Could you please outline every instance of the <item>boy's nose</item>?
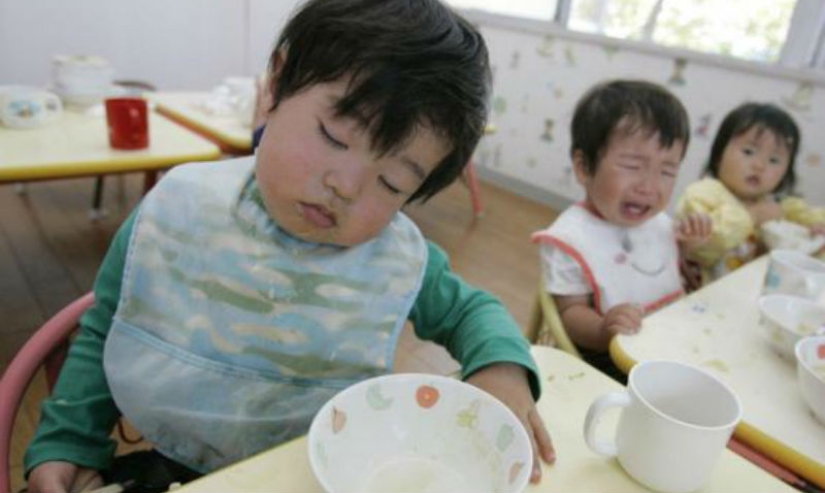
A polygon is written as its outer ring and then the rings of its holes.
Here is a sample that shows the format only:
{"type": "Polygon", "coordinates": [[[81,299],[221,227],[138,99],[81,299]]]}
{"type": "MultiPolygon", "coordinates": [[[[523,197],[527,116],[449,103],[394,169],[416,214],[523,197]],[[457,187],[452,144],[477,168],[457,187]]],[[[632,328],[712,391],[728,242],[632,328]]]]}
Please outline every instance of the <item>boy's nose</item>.
{"type": "Polygon", "coordinates": [[[366,181],[368,173],[368,167],[361,163],[339,163],[333,166],[332,169],[327,170],[324,176],[324,185],[330,189],[334,193],[336,197],[346,202],[350,202],[359,196],[366,181]]]}
{"type": "Polygon", "coordinates": [[[660,178],[658,173],[645,173],[641,178],[637,186],[637,190],[641,193],[645,195],[650,195],[655,193],[659,188],[659,184],[660,178]]]}

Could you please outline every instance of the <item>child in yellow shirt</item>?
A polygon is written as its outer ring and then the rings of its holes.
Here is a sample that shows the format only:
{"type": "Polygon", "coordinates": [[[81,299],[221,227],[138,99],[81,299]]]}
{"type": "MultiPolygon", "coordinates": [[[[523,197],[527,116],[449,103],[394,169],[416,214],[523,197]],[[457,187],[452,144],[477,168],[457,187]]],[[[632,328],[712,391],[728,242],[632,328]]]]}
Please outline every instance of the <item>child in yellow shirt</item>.
{"type": "Polygon", "coordinates": [[[797,124],[787,112],[771,104],[745,103],[736,108],[725,117],[714,139],[705,178],[689,186],[677,205],[677,217],[686,217],[696,213],[707,213],[713,221],[712,234],[708,241],[690,252],[689,259],[701,265],[705,282],[715,279],[735,269],[765,251],[760,232],[761,226],[770,221],[783,219],[807,226],[814,232],[821,232],[825,226],[825,208],[811,208],[801,198],[788,196],[793,192],[796,179],[794,164],[800,143],[800,134],[797,124]]]}

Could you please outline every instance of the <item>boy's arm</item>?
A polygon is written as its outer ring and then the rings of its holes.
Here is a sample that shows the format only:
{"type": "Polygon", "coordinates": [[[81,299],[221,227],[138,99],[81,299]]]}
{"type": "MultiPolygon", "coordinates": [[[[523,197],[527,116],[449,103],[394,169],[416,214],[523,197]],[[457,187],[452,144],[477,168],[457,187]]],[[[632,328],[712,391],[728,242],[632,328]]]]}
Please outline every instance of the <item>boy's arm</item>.
{"type": "Polygon", "coordinates": [[[445,252],[428,241],[428,261],[423,285],[409,317],[419,337],[426,340],[431,340],[445,347],[462,366],[462,377],[466,378],[482,368],[495,363],[514,363],[528,369],[527,374],[532,396],[537,400],[540,394],[538,371],[530,353],[529,344],[515,321],[499,300],[487,292],[470,286],[451,270],[445,252]]]}
{"type": "Polygon", "coordinates": [[[37,465],[51,461],[63,461],[98,470],[108,467],[117,445],[109,436],[119,414],[111,396],[104,372],[102,360],[104,343],[120,296],[121,280],[128,243],[134,220],[134,211],[117,233],[102,264],[94,285],[95,305],[81,318],[81,330],[72,345],[53,393],[41,406],[41,418],[34,439],[25,453],[24,463],[27,476],[37,465]]]}
{"type": "Polygon", "coordinates": [[[606,352],[613,336],[618,333],[627,334],[634,334],[640,329],[643,312],[638,306],[627,303],[618,305],[612,308],[603,316],[596,312],[591,305],[591,295],[574,295],[570,296],[552,295],[558,307],[560,317],[567,333],[575,344],[595,351],[606,352]]]}
{"type": "Polygon", "coordinates": [[[471,287],[450,270],[445,253],[435,245],[428,243],[428,263],[423,285],[410,316],[418,336],[442,344],[462,365],[462,376],[470,383],[492,394],[510,408],[523,424],[532,444],[534,459],[531,482],[538,482],[541,476],[540,458],[551,464],[556,458],[550,437],[533,402],[538,399],[540,392],[537,368],[529,351],[529,345],[515,322],[500,302],[488,293],[471,287]]]}

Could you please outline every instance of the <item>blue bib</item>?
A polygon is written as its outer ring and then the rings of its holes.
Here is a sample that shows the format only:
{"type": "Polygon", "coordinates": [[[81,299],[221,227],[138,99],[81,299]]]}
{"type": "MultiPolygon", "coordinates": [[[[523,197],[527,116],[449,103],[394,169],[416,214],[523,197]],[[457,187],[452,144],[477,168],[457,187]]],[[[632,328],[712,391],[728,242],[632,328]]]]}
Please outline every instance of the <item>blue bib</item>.
{"type": "Polygon", "coordinates": [[[116,406],[160,452],[194,469],[205,473],[306,433],[311,419],[322,404],[341,389],[358,381],[391,371],[397,339],[421,287],[428,254],[425,241],[416,226],[400,212],[377,238],[352,248],[303,242],[280,229],[266,213],[254,178],[254,156],[225,162],[174,167],[144,199],[134,224],[123,275],[121,297],[105,347],[103,364],[116,406]]]}

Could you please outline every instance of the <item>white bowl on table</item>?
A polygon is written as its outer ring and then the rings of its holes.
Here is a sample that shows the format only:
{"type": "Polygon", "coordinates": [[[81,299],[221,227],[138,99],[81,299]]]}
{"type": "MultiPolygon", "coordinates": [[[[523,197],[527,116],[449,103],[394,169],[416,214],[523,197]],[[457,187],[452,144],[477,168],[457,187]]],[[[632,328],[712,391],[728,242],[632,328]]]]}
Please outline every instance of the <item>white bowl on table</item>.
{"type": "Polygon", "coordinates": [[[825,246],[825,236],[812,234],[809,228],[793,222],[784,220],[773,220],[765,222],[761,226],[761,237],[770,250],[781,249],[793,250],[806,254],[813,254],[821,249],[825,246]]]}
{"type": "Polygon", "coordinates": [[[815,418],[825,426],[825,335],[802,338],[795,346],[795,354],[797,362],[797,375],[800,391],[804,399],[810,408],[815,418]]]}
{"type": "Polygon", "coordinates": [[[789,361],[794,361],[794,347],[801,338],[825,332],[825,307],[805,298],[782,294],[770,294],[759,297],[759,306],[762,316],[761,324],[766,330],[767,338],[774,349],[783,357],[789,361]]]}
{"type": "Polygon", "coordinates": [[[532,466],[532,449],[526,431],[514,414],[499,400],[472,385],[450,378],[426,374],[395,374],[369,379],[347,388],[328,401],[315,416],[308,434],[309,459],[315,476],[327,492],[360,491],[437,491],[520,492],[528,482],[532,466]]]}

